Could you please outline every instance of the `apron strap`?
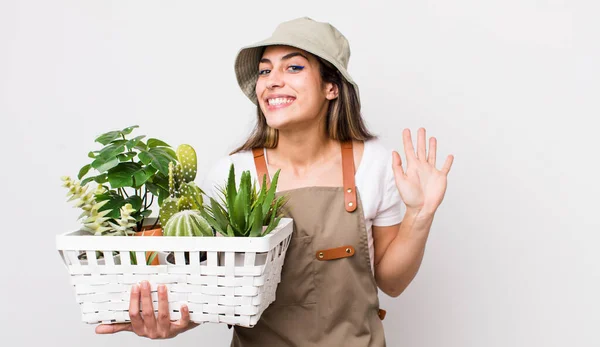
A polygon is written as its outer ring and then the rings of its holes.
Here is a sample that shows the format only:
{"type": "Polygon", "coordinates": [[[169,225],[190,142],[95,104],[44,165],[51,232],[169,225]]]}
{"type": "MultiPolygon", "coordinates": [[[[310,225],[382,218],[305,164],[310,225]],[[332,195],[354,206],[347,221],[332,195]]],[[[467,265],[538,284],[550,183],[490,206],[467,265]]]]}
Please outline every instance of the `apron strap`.
{"type": "Polygon", "coordinates": [[[263,179],[266,175],[266,184],[268,189],[270,182],[270,178],[267,167],[266,162],[264,155],[264,148],[253,148],[253,153],[256,170],[257,171],[259,187],[262,185],[263,179]]]}
{"type": "MultiPolygon", "coordinates": [[[[346,211],[351,212],[355,211],[357,207],[357,200],[355,180],[355,167],[352,140],[341,142],[342,165],[343,175],[343,183],[345,206],[346,211]]],[[[264,148],[253,148],[252,150],[256,169],[260,186],[262,183],[263,177],[266,177],[267,188],[270,184],[270,178],[264,155],[264,148]]]]}
{"type": "Polygon", "coordinates": [[[356,189],[355,182],[355,167],[353,151],[353,144],[351,140],[349,141],[345,141],[341,143],[342,151],[342,163],[343,177],[344,193],[345,205],[346,211],[351,212],[355,211],[357,207],[356,189]]]}

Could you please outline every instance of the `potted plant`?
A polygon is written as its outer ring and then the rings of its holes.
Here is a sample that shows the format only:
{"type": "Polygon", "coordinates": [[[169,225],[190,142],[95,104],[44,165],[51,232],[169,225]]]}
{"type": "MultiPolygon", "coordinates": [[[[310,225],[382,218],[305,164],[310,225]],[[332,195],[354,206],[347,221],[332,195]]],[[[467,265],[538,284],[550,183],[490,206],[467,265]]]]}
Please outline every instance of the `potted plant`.
{"type": "MultiPolygon", "coordinates": [[[[99,136],[94,140],[104,147],[88,153],[88,157],[93,160],[80,169],[77,177],[81,182],[75,182],[68,177],[64,181],[71,189],[76,190],[94,181],[98,186],[93,192],[81,193],[87,203],[95,203],[96,210],[84,220],[84,229],[96,235],[123,235],[162,236],[162,229],[158,217],[153,222],[148,218],[152,213],[151,208],[156,197],[159,206],[168,195],[168,168],[170,163],[177,162],[177,155],[168,144],[154,137],[144,141],[145,135],[130,137],[131,133],[139,126],[135,125],[119,130],[113,130],[99,136]]],[[[146,259],[153,258],[153,264],[158,265],[155,252],[147,252],[146,259]]]]}
{"type": "MultiPolygon", "coordinates": [[[[269,187],[266,184],[266,177],[263,177],[263,182],[259,192],[255,182],[252,184],[250,170],[242,171],[239,187],[236,187],[236,182],[234,164],[232,163],[230,167],[227,183],[223,186],[217,187],[220,197],[219,201],[210,197],[210,204],[200,212],[216,232],[225,237],[263,237],[267,235],[277,227],[283,215],[281,210],[287,200],[286,196],[276,196],[276,191],[280,170],[277,170],[269,187]]],[[[244,253],[235,253],[235,264],[244,264],[244,253]]],[[[257,259],[260,264],[265,264],[267,253],[257,255],[257,259]]],[[[223,254],[219,254],[219,262],[224,263],[223,254]]]]}
{"type": "MultiPolygon", "coordinates": [[[[214,236],[214,231],[208,223],[202,216],[200,212],[203,208],[203,192],[194,182],[197,172],[197,156],[193,147],[187,144],[178,145],[176,152],[178,162],[170,162],[168,166],[168,186],[169,196],[162,201],[160,205],[160,221],[163,226],[163,236],[214,236]]],[[[175,264],[175,252],[168,252],[165,257],[168,264],[175,264]]],[[[184,252],[186,265],[190,263],[190,256],[189,252],[184,252]]],[[[200,262],[206,261],[206,252],[200,252],[200,262]]]]}
{"type": "Polygon", "coordinates": [[[286,196],[275,196],[280,169],[274,175],[270,187],[266,188],[266,177],[263,177],[263,182],[259,191],[257,191],[256,182],[252,183],[250,171],[242,171],[239,187],[236,189],[236,182],[234,164],[231,164],[226,185],[217,188],[220,195],[220,202],[210,197],[210,205],[205,207],[202,213],[205,218],[214,229],[223,236],[230,237],[259,237],[268,235],[278,224],[282,217],[281,210],[287,200],[286,196]]]}

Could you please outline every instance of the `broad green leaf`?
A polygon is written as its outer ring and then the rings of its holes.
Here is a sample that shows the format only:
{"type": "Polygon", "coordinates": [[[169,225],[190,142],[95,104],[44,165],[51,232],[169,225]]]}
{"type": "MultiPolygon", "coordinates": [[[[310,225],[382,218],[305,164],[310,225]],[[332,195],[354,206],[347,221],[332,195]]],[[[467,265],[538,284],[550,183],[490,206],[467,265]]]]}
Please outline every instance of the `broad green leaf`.
{"type": "Polygon", "coordinates": [[[143,169],[139,163],[123,162],[108,170],[108,179],[110,184],[113,189],[117,188],[126,187],[133,187],[134,181],[134,175],[143,169]]]}
{"type": "Polygon", "coordinates": [[[123,143],[115,143],[113,144],[111,143],[98,152],[97,157],[98,158],[109,159],[114,157],[123,152],[124,152],[125,148],[125,144],[123,143]]]}
{"type": "Polygon", "coordinates": [[[98,142],[102,144],[102,145],[106,145],[121,136],[121,132],[119,131],[111,131],[97,137],[94,142],[98,142]]]}
{"type": "Polygon", "coordinates": [[[127,127],[122,130],[121,131],[122,134],[127,135],[131,133],[135,128],[139,128],[139,126],[138,125],[135,125],[127,127]]]}
{"type": "Polygon", "coordinates": [[[127,141],[125,145],[130,152],[133,148],[135,148],[139,145],[143,145],[144,148],[143,148],[145,151],[146,147],[141,141],[144,137],[145,139],[145,135],[141,135],[127,141]]]}
{"type": "Polygon", "coordinates": [[[119,161],[117,157],[107,158],[97,157],[91,164],[91,166],[101,173],[103,173],[111,169],[119,164],[119,161]]]}
{"type": "Polygon", "coordinates": [[[144,167],[139,170],[133,173],[134,181],[134,188],[138,188],[145,184],[150,177],[156,173],[156,169],[155,169],[151,167],[144,167]]]}
{"type": "Polygon", "coordinates": [[[147,142],[147,146],[150,148],[159,147],[171,147],[171,146],[164,142],[160,140],[153,138],[149,138],[147,142]]]}
{"type": "Polygon", "coordinates": [[[174,161],[174,158],[169,155],[163,148],[151,148],[146,151],[143,151],[138,154],[139,159],[146,165],[150,165],[159,171],[166,176],[168,173],[168,166],[169,162],[174,161]]]}
{"type": "Polygon", "coordinates": [[[81,180],[81,178],[85,176],[89,171],[91,167],[91,164],[86,164],[88,165],[83,166],[80,170],[77,177],[81,180]]]}
{"type": "Polygon", "coordinates": [[[118,154],[117,157],[118,158],[120,162],[130,161],[138,154],[135,152],[125,152],[127,153],[118,154]]]}
{"type": "MultiPolygon", "coordinates": [[[[120,218],[120,210],[119,210],[124,204],[124,199],[119,195],[110,195],[106,200],[110,200],[106,204],[99,209],[99,211],[111,210],[111,212],[106,215],[107,218],[111,218],[115,219],[120,218]]],[[[97,196],[98,200],[99,196],[97,196]]]]}

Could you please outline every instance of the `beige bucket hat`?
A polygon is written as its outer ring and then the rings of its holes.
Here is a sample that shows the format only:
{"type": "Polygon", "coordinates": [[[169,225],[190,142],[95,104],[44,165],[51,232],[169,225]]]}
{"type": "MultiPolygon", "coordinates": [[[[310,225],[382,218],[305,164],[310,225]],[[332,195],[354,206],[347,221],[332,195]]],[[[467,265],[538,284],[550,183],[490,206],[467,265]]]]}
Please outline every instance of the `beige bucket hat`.
{"type": "Polygon", "coordinates": [[[286,45],[301,49],[319,57],[333,64],[340,72],[346,80],[354,86],[358,100],[360,101],[358,87],[347,71],[349,58],[351,53],[348,41],[335,27],[328,23],[315,21],[307,16],[280,23],[271,36],[265,40],[240,48],[235,60],[235,72],[239,86],[246,95],[253,103],[257,104],[255,89],[258,72],[259,62],[265,47],[273,45],[286,45]]]}

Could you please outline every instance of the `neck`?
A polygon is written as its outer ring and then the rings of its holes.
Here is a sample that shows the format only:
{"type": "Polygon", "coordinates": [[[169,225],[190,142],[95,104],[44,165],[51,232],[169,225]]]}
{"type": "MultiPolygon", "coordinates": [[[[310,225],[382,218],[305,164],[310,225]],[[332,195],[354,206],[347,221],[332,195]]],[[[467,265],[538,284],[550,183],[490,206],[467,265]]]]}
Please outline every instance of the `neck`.
{"type": "Polygon", "coordinates": [[[299,129],[297,126],[293,131],[289,131],[281,129],[279,132],[277,148],[268,149],[268,155],[269,165],[281,168],[290,168],[295,172],[301,172],[309,169],[314,166],[331,159],[331,157],[339,154],[339,149],[338,142],[329,138],[324,126],[324,122],[318,122],[315,126],[299,129]]]}

